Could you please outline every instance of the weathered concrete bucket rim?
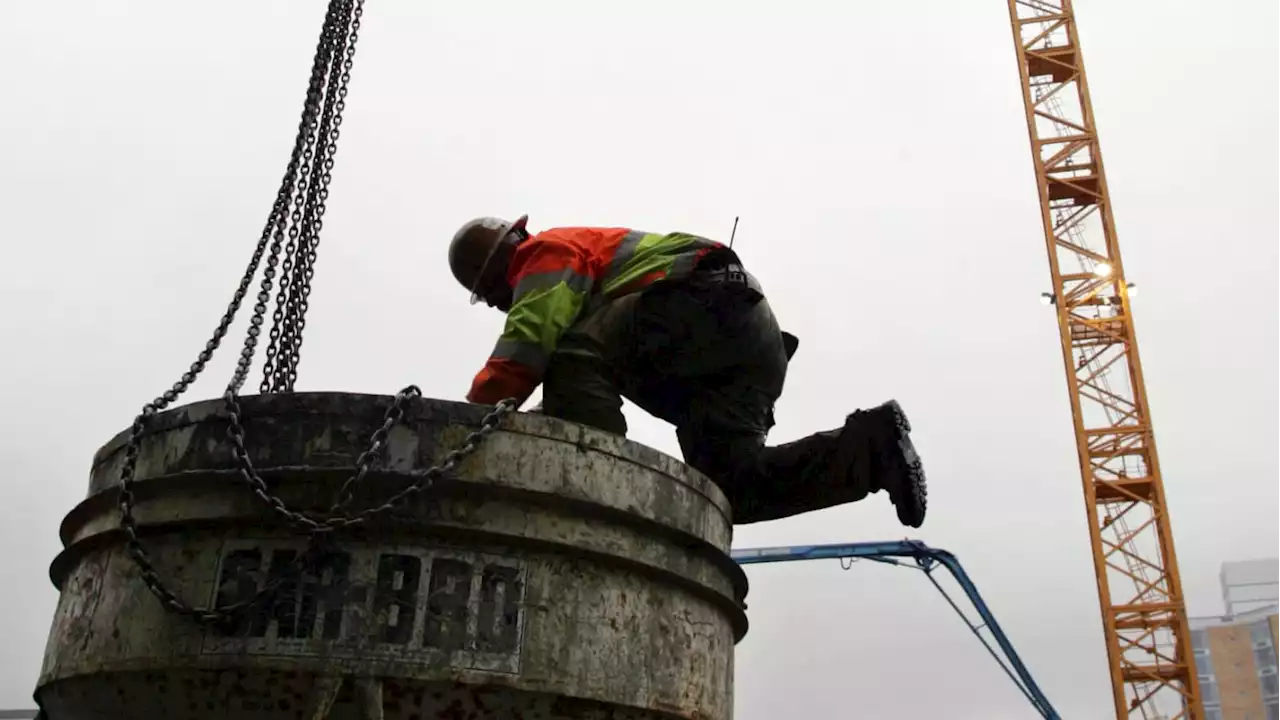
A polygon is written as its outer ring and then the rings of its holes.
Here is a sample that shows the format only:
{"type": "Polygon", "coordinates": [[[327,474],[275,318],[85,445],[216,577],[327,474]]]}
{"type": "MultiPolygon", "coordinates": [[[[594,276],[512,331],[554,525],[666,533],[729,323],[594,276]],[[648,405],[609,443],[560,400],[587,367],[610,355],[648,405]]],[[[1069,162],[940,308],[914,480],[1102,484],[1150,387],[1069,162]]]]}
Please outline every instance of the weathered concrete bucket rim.
{"type": "MultiPolygon", "coordinates": [[[[618,449],[612,452],[598,444],[592,445],[591,450],[612,454],[669,475],[704,495],[731,523],[731,510],[727,497],[713,481],[677,459],[657,449],[587,427],[556,421],[561,426],[573,429],[580,434],[579,444],[584,445],[590,440],[612,439],[618,449]]],[[[394,396],[332,391],[310,391],[306,392],[237,396],[246,418],[303,411],[319,412],[326,401],[363,404],[365,409],[385,412],[394,401],[394,396]]],[[[168,409],[153,416],[147,422],[145,436],[227,416],[225,403],[222,397],[197,401],[168,409]]],[[[405,420],[409,421],[442,408],[448,408],[453,422],[478,429],[483,418],[494,407],[425,397],[406,398],[405,420]]],[[[557,440],[567,440],[563,435],[553,435],[534,425],[544,416],[527,413],[515,413],[509,416],[507,429],[557,440]]],[[[109,456],[124,449],[131,434],[129,428],[120,431],[95,452],[92,463],[96,468],[109,456]]]]}

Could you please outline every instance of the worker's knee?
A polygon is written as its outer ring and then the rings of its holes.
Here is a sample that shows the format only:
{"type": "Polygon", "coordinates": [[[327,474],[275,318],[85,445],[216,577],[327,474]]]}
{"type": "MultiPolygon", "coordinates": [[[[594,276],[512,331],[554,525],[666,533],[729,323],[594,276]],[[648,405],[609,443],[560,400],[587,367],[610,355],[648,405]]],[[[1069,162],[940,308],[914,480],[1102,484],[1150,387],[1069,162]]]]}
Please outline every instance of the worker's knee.
{"type": "Polygon", "coordinates": [[[728,494],[732,495],[735,488],[750,485],[758,474],[759,458],[765,444],[765,436],[761,434],[729,432],[681,427],[677,434],[685,462],[710,478],[728,494]]]}
{"type": "Polygon", "coordinates": [[[626,436],[627,426],[622,410],[621,394],[603,362],[597,358],[559,353],[553,357],[544,377],[542,408],[543,414],[560,419],[585,425],[622,436],[626,436]]]}

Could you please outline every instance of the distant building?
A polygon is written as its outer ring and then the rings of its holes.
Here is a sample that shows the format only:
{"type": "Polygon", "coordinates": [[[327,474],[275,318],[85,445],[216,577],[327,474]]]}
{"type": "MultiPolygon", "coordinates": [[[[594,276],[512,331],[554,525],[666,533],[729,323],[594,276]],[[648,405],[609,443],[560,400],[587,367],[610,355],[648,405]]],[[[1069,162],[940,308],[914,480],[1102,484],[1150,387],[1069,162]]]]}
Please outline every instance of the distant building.
{"type": "Polygon", "coordinates": [[[1255,609],[1280,605],[1280,560],[1275,558],[1223,563],[1220,570],[1220,580],[1222,591],[1225,616],[1232,616],[1255,609]]]}
{"type": "Polygon", "coordinates": [[[1221,616],[1190,618],[1191,638],[1206,720],[1280,720],[1280,676],[1278,672],[1277,648],[1280,644],[1280,601],[1277,578],[1280,561],[1270,559],[1223,563],[1220,574],[1225,613],[1221,616]]]}
{"type": "Polygon", "coordinates": [[[0,720],[34,720],[37,714],[37,710],[33,709],[29,710],[6,710],[0,709],[0,720]]]}

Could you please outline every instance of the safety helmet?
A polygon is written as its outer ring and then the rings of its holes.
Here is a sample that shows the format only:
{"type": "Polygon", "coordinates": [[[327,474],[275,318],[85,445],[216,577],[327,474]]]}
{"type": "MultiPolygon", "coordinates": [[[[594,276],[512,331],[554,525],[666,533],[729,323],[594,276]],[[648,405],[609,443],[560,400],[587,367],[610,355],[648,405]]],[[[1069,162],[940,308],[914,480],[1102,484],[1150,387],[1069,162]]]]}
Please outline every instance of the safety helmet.
{"type": "Polygon", "coordinates": [[[523,215],[513,222],[495,217],[483,217],[474,219],[461,226],[455,234],[449,246],[448,258],[451,271],[459,283],[471,292],[471,303],[475,305],[481,298],[478,292],[486,271],[499,246],[506,242],[518,242],[520,238],[515,236],[515,232],[524,230],[528,216],[523,215]]]}

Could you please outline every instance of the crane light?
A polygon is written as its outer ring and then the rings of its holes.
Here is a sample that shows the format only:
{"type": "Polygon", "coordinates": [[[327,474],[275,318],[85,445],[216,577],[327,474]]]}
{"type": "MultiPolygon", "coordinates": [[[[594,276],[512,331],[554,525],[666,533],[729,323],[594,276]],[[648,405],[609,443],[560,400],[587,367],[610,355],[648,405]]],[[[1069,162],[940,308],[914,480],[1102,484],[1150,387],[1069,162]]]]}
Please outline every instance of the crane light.
{"type": "Polygon", "coordinates": [[[1126,285],[1129,297],[1132,298],[1138,295],[1138,288],[1135,283],[1129,281],[1126,285]]]}
{"type": "Polygon", "coordinates": [[[1095,275],[1101,278],[1105,278],[1110,276],[1112,272],[1112,266],[1106,262],[1101,262],[1096,264],[1093,271],[1095,275]]]}
{"type": "Polygon", "coordinates": [[[1040,298],[1041,304],[1046,305],[1051,305],[1055,304],[1056,299],[1054,294],[1049,292],[1042,292],[1040,298]]]}

